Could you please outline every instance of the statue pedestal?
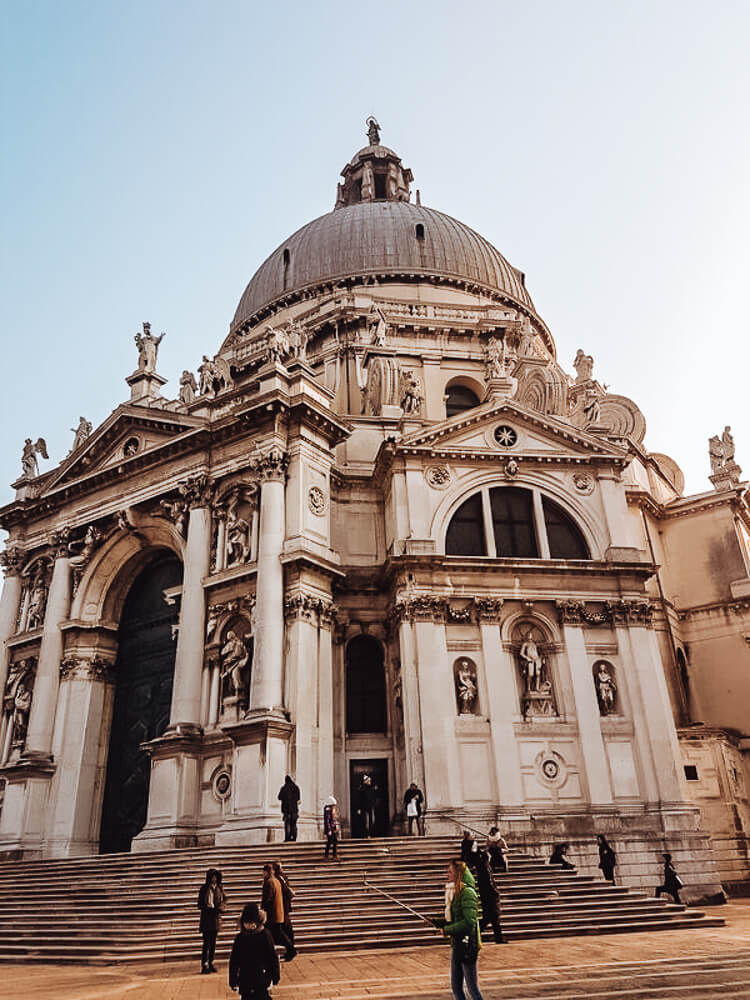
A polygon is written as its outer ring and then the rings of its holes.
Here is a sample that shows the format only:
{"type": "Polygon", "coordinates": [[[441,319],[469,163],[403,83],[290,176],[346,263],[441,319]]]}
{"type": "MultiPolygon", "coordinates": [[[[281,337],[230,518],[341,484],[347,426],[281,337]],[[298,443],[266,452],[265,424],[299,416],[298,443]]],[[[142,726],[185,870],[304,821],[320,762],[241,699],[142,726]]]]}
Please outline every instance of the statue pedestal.
{"type": "Polygon", "coordinates": [[[741,479],[742,471],[740,467],[733,461],[727,463],[714,473],[709,478],[715,490],[720,491],[733,489],[739,485],[741,479]]]}
{"type": "Polygon", "coordinates": [[[546,719],[554,718],[557,714],[555,708],[552,693],[549,691],[532,691],[525,693],[523,701],[523,713],[526,720],[539,718],[546,719]]]}
{"type": "Polygon", "coordinates": [[[223,731],[233,742],[233,784],[231,813],[215,835],[216,847],[231,844],[263,843],[275,840],[283,840],[283,824],[277,796],[286,774],[290,772],[290,744],[295,728],[282,713],[255,711],[238,723],[222,724],[223,731]]]}
{"type": "Polygon", "coordinates": [[[222,727],[227,726],[236,725],[242,721],[247,705],[247,697],[242,695],[234,695],[224,699],[222,707],[222,727]]]}
{"type": "Polygon", "coordinates": [[[490,402],[500,402],[513,396],[516,391],[518,384],[516,379],[506,374],[505,376],[492,378],[488,381],[483,403],[490,402]]]}
{"type": "Polygon", "coordinates": [[[138,370],[125,379],[131,391],[131,404],[140,405],[149,405],[152,400],[161,399],[161,388],[168,380],[153,372],[138,370]]]}

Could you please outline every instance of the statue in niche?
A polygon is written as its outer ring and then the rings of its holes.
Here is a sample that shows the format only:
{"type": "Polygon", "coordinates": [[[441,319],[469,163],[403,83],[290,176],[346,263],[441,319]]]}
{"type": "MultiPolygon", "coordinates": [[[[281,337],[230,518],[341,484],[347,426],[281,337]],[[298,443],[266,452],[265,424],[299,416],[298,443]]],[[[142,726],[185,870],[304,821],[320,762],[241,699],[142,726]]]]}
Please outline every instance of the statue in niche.
{"type": "Polygon", "coordinates": [[[372,305],[370,312],[370,343],[374,346],[382,347],[386,345],[387,325],[383,312],[377,305],[372,305]]]}
{"type": "Polygon", "coordinates": [[[151,324],[147,322],[143,322],[143,333],[137,333],[134,338],[138,351],[138,370],[148,373],[153,373],[155,372],[159,346],[165,335],[163,332],[159,337],[154,337],[151,333],[151,324]]]}
{"type": "Polygon", "coordinates": [[[250,528],[247,520],[239,516],[237,508],[240,500],[240,491],[234,491],[231,496],[227,505],[226,524],[227,556],[227,565],[246,562],[250,555],[250,528]]]}
{"type": "Polygon", "coordinates": [[[23,659],[11,666],[3,699],[3,712],[6,722],[6,748],[18,751],[22,750],[25,743],[29,715],[31,706],[34,668],[34,661],[23,659]]]}
{"type": "Polygon", "coordinates": [[[41,561],[37,566],[29,588],[29,599],[26,620],[26,630],[30,631],[42,626],[45,612],[47,595],[47,583],[45,570],[41,561]]]}
{"type": "Polygon", "coordinates": [[[247,699],[248,687],[247,667],[250,659],[250,655],[244,640],[234,629],[230,629],[227,633],[220,651],[220,676],[222,683],[227,682],[227,693],[223,700],[225,708],[232,704],[245,703],[247,699]]]}
{"type": "Polygon", "coordinates": [[[188,370],[184,370],[180,378],[179,398],[181,403],[185,405],[189,405],[193,403],[198,393],[198,386],[194,374],[188,370]]]}
{"type": "Polygon", "coordinates": [[[86,441],[93,431],[93,426],[92,422],[81,416],[77,428],[70,428],[75,435],[73,444],[71,449],[71,453],[80,447],[86,441]]]}
{"type": "Polygon", "coordinates": [[[527,624],[520,629],[516,639],[520,642],[518,654],[520,672],[523,683],[523,691],[521,701],[523,718],[542,717],[554,717],[556,713],[551,681],[547,675],[547,664],[543,649],[544,636],[539,628],[533,625],[527,624]]]}
{"type": "Polygon", "coordinates": [[[484,356],[486,371],[486,376],[488,380],[503,378],[507,378],[507,364],[506,345],[503,339],[499,340],[491,336],[484,349],[484,356]]]}
{"type": "Polygon", "coordinates": [[[34,444],[30,438],[26,438],[22,453],[22,476],[27,479],[34,478],[39,475],[37,456],[38,455],[45,459],[49,459],[46,443],[44,439],[40,437],[34,444]]]}
{"type": "Polygon", "coordinates": [[[470,659],[463,657],[456,662],[456,689],[459,714],[464,715],[474,714],[478,693],[476,667],[470,659]]]}
{"type": "Polygon", "coordinates": [[[615,710],[617,689],[614,679],[612,667],[604,661],[599,661],[594,668],[594,677],[600,712],[603,716],[613,714],[615,710]]]}
{"type": "Polygon", "coordinates": [[[399,398],[400,404],[405,414],[411,414],[418,413],[421,407],[422,399],[420,388],[420,383],[414,372],[410,370],[404,370],[400,372],[400,387],[399,398]]]}
{"type": "Polygon", "coordinates": [[[593,378],[593,370],[594,360],[592,356],[586,355],[582,349],[578,349],[577,353],[573,362],[573,366],[576,371],[576,375],[575,384],[581,384],[590,380],[593,378]]]}

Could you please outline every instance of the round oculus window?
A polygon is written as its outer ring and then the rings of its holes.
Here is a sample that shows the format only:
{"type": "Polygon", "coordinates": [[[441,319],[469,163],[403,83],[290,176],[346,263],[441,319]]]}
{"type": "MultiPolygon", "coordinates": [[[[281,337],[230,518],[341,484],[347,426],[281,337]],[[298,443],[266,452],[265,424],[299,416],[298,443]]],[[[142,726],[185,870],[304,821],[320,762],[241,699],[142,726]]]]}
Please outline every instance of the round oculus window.
{"type": "Polygon", "coordinates": [[[518,436],[514,428],[507,425],[500,425],[494,429],[494,436],[495,440],[500,447],[510,448],[517,444],[518,436]]]}

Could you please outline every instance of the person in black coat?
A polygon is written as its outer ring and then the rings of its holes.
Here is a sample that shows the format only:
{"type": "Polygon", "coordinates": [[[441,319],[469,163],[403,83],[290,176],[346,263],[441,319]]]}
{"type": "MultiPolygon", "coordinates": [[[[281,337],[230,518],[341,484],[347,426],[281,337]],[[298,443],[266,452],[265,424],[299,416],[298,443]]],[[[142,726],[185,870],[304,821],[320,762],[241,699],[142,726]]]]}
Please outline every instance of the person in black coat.
{"type": "Polygon", "coordinates": [[[597,835],[597,840],[599,855],[599,867],[602,871],[603,877],[614,885],[615,881],[614,871],[616,863],[616,855],[603,834],[597,835]]]}
{"type": "Polygon", "coordinates": [[[200,920],[199,927],[202,938],[201,974],[218,972],[213,964],[214,960],[216,942],[219,929],[221,913],[225,906],[226,897],[221,884],[221,872],[215,869],[209,869],[206,873],[206,879],[199,891],[197,904],[200,911],[200,920]]]}
{"type": "Polygon", "coordinates": [[[657,887],[655,894],[657,898],[664,892],[673,896],[675,903],[680,904],[679,890],[683,887],[683,882],[679,877],[672,863],[672,855],[668,853],[663,854],[664,862],[664,875],[663,884],[657,887]]]}
{"type": "Polygon", "coordinates": [[[358,789],[358,810],[362,817],[363,829],[363,836],[370,837],[374,835],[376,823],[375,815],[378,793],[377,787],[373,784],[371,776],[365,773],[358,789]]]}
{"type": "Polygon", "coordinates": [[[297,824],[299,811],[300,789],[288,774],[277,796],[280,801],[285,833],[285,841],[297,841],[297,824]]]}
{"type": "Polygon", "coordinates": [[[476,882],[482,908],[482,917],[480,921],[480,929],[484,929],[489,924],[493,930],[495,943],[504,943],[499,916],[499,893],[495,884],[489,851],[483,850],[478,853],[476,882]]]}
{"type": "Polygon", "coordinates": [[[575,866],[571,863],[567,857],[567,853],[569,849],[569,844],[565,843],[554,845],[553,851],[549,860],[550,865],[560,864],[563,870],[574,870],[575,866]]]}
{"type": "Polygon", "coordinates": [[[417,831],[420,836],[424,836],[425,829],[424,824],[423,811],[424,797],[422,792],[413,781],[405,792],[403,801],[408,823],[408,835],[412,834],[414,822],[416,819],[417,831]]]}
{"type": "Polygon", "coordinates": [[[272,937],[265,927],[265,914],[256,903],[249,903],[244,907],[240,921],[240,930],[233,943],[229,964],[229,985],[232,990],[239,990],[242,1000],[270,1000],[269,985],[278,983],[280,979],[280,968],[272,937]]]}
{"type": "Polygon", "coordinates": [[[477,864],[477,858],[478,846],[470,831],[464,829],[463,837],[460,849],[460,858],[473,872],[476,868],[477,864]]]}

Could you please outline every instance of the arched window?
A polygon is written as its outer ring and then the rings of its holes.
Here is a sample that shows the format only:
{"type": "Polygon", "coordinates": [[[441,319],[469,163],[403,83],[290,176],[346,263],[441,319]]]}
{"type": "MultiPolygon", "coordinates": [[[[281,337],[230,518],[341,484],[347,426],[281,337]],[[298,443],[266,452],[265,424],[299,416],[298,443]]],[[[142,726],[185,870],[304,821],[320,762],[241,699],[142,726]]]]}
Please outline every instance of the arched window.
{"type": "Polygon", "coordinates": [[[573,519],[564,509],[537,490],[509,486],[483,489],[466,500],[453,515],[446,534],[446,555],[483,556],[514,558],[586,560],[591,558],[585,538],[573,519]],[[491,525],[491,535],[486,537],[491,525]]]}
{"type": "Polygon", "coordinates": [[[371,636],[359,635],[350,640],[346,649],[346,728],[348,734],[365,733],[387,733],[386,689],[383,653],[381,644],[371,636]]]}
{"type": "Polygon", "coordinates": [[[417,240],[423,241],[425,237],[424,225],[421,223],[417,223],[415,229],[415,233],[417,240]]]}
{"type": "Polygon", "coordinates": [[[288,285],[290,258],[290,252],[288,248],[285,248],[282,255],[283,277],[283,288],[286,289],[288,285]]]}
{"type": "Polygon", "coordinates": [[[469,388],[459,384],[447,386],[446,395],[446,417],[449,418],[479,405],[479,399],[475,393],[469,388]]]}

